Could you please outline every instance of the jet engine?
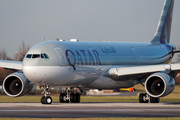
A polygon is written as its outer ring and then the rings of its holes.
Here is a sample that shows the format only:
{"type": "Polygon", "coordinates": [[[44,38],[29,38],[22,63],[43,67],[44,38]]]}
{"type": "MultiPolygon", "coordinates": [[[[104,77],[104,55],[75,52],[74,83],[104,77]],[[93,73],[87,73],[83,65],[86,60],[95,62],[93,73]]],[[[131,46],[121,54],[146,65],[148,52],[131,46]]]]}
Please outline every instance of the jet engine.
{"type": "Polygon", "coordinates": [[[175,82],[173,78],[168,75],[164,73],[155,73],[153,74],[147,78],[146,82],[145,83],[145,89],[148,94],[153,97],[163,97],[169,94],[173,91],[175,86],[175,82]]]}
{"type": "Polygon", "coordinates": [[[27,79],[23,73],[14,73],[12,74],[11,74],[5,78],[5,80],[3,82],[3,89],[5,93],[9,96],[13,97],[17,97],[22,96],[26,94],[31,90],[33,86],[29,80],[27,79]]]}

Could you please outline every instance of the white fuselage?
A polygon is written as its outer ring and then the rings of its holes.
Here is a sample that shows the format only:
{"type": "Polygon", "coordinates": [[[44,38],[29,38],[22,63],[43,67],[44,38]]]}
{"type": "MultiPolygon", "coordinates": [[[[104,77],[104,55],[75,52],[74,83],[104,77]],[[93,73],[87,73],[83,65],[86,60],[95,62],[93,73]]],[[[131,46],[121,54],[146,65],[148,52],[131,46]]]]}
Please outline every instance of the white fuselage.
{"type": "Polygon", "coordinates": [[[166,63],[170,60],[172,56],[171,52],[173,47],[168,44],[153,45],[149,43],[132,43],[110,42],[53,42],[47,42],[41,43],[35,46],[29,51],[24,59],[23,64],[23,71],[26,77],[32,82],[39,85],[60,86],[71,86],[82,87],[103,89],[125,87],[130,87],[138,83],[134,80],[129,78],[123,79],[115,81],[110,78],[102,76],[110,67],[115,66],[122,67],[127,66],[148,65],[166,63]]]}

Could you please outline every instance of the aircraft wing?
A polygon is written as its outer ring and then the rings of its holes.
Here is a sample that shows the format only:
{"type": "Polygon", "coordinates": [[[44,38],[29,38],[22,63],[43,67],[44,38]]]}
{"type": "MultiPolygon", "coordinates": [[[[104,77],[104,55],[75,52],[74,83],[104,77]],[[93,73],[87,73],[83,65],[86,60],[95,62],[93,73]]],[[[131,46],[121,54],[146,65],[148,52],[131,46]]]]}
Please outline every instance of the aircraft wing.
{"type": "Polygon", "coordinates": [[[113,80],[117,80],[117,81],[121,78],[135,78],[140,77],[140,76],[154,73],[158,72],[169,71],[179,72],[180,70],[180,63],[175,63],[177,64],[168,64],[152,65],[138,66],[122,67],[123,66],[110,67],[103,75],[103,76],[112,78],[113,80]]]}
{"type": "Polygon", "coordinates": [[[0,61],[0,67],[3,68],[9,69],[22,70],[22,62],[13,61],[1,60],[0,61]]]}
{"type": "Polygon", "coordinates": [[[176,49],[178,50],[173,50],[173,53],[179,53],[180,51],[180,49],[176,49]]]}

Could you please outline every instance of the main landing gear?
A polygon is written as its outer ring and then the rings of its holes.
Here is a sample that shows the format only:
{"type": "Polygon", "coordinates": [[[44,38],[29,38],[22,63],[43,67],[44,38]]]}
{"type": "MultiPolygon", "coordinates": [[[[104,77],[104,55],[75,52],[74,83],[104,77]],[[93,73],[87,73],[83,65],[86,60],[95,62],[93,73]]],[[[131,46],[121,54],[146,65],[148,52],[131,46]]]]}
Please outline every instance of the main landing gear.
{"type": "Polygon", "coordinates": [[[142,103],[148,103],[150,100],[150,103],[159,103],[160,99],[161,98],[157,98],[149,96],[147,93],[140,93],[139,96],[139,102],[142,103]]]}
{"type": "MultiPolygon", "coordinates": [[[[152,97],[146,93],[140,93],[139,96],[139,103],[149,103],[147,102],[154,103],[159,103],[160,99],[159,97],[155,98],[156,97],[152,97]]],[[[138,79],[137,77],[136,81],[142,85],[144,88],[145,86],[144,85],[140,80],[145,77],[146,77],[148,76],[143,76],[138,79]]]]}
{"type": "MultiPolygon", "coordinates": [[[[68,102],[75,103],[79,103],[80,101],[80,95],[78,91],[78,88],[74,88],[72,91],[70,88],[67,88],[65,93],[61,93],[59,97],[59,102],[62,103],[70,103],[68,102]]],[[[52,102],[52,98],[50,96],[50,91],[51,87],[47,86],[42,86],[39,88],[43,89],[43,92],[40,94],[44,94],[43,95],[41,99],[41,103],[44,104],[51,104],[52,102]]]]}
{"type": "Polygon", "coordinates": [[[75,103],[79,103],[80,101],[80,94],[78,93],[71,93],[70,95],[65,93],[61,93],[59,97],[60,104],[61,103],[70,103],[68,102],[75,103]]]}
{"type": "Polygon", "coordinates": [[[62,103],[70,103],[68,102],[75,103],[79,103],[80,101],[80,95],[77,90],[77,88],[74,88],[71,92],[70,88],[67,88],[65,93],[61,93],[59,97],[59,102],[62,103]]]}

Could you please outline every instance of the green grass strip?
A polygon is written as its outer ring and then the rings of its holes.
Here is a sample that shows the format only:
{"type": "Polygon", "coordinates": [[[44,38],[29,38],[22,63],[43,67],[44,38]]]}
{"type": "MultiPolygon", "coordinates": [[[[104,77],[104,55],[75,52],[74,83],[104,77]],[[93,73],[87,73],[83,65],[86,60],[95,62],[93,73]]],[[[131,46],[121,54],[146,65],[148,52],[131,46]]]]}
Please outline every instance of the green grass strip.
{"type": "MultiPolygon", "coordinates": [[[[139,102],[139,97],[137,96],[81,96],[81,103],[95,103],[112,102],[139,102]]],[[[4,96],[0,96],[0,103],[23,103],[21,102],[30,103],[40,103],[40,100],[42,96],[30,96],[14,97],[4,96]]],[[[180,98],[179,96],[175,97],[173,97],[169,96],[169,97],[160,98],[160,102],[180,102],[180,98]]],[[[53,102],[59,102],[59,96],[51,96],[53,100],[53,102]]]]}

